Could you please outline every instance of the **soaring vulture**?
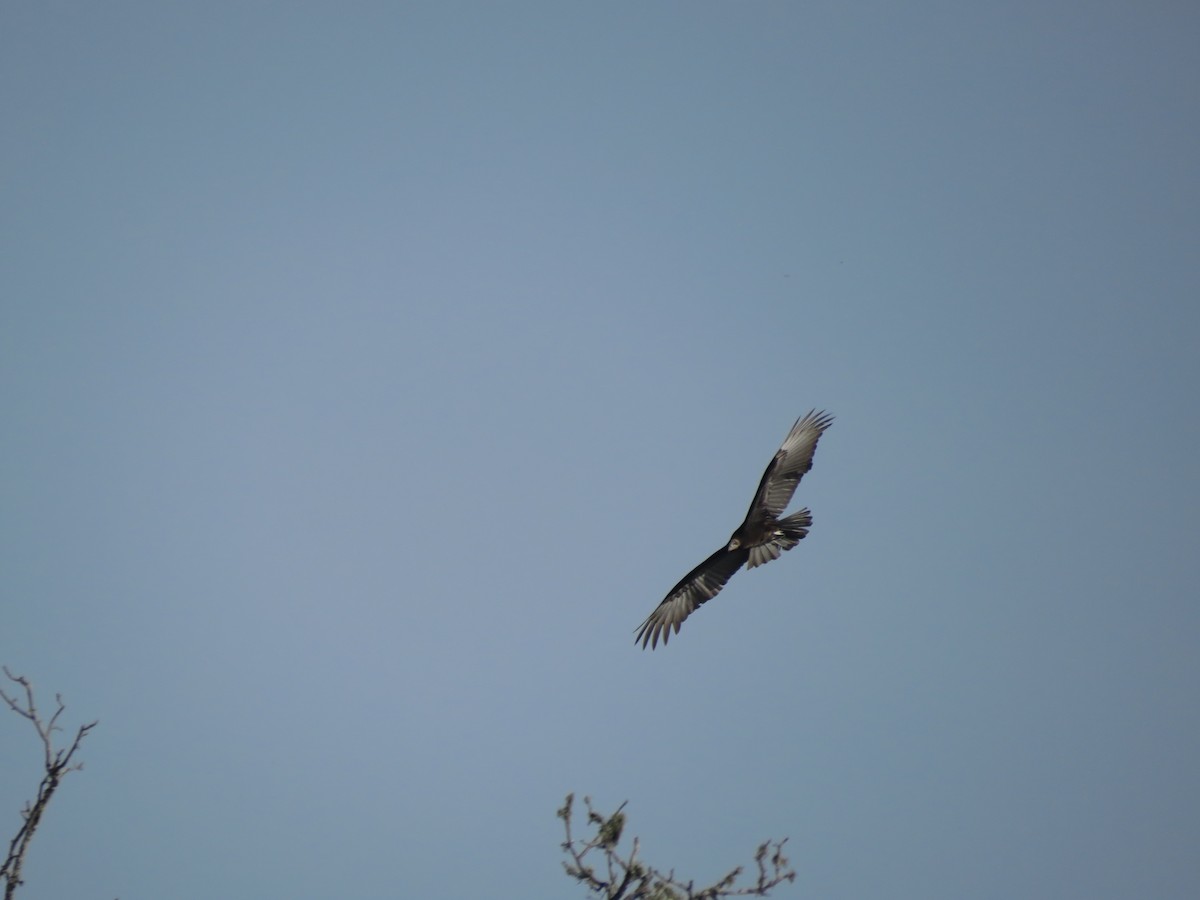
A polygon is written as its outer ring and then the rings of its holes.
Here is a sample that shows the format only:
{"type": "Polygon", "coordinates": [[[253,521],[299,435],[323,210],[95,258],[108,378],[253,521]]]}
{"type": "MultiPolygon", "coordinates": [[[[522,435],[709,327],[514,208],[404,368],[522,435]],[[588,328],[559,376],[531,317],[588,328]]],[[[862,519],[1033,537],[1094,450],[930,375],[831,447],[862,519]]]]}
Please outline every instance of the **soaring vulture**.
{"type": "Polygon", "coordinates": [[[780,519],[803,475],[811,469],[816,446],[822,434],[832,423],[833,417],[825,412],[811,411],[795,423],[764,473],[744,521],[733,533],[729,541],[683,578],[638,629],[634,642],[655,649],[660,636],[666,646],[672,627],[677,634],[683,621],[702,604],[719,593],[731,576],[744,564],[752,568],[777,558],[805,537],[812,522],[810,511],[806,508],[780,519]]]}

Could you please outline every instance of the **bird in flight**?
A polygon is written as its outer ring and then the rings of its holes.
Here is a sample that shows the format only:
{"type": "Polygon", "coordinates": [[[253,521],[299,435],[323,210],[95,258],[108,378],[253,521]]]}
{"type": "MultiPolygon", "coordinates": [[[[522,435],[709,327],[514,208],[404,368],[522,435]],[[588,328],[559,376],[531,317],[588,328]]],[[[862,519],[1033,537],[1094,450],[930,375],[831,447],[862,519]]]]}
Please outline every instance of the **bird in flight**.
{"type": "Polygon", "coordinates": [[[717,595],[735,572],[744,564],[752,568],[775,559],[805,538],[812,523],[811,512],[806,507],[784,518],[779,518],[791,499],[803,475],[810,470],[818,439],[832,425],[833,417],[825,412],[811,411],[796,421],[765,471],[744,521],[733,533],[728,543],[687,574],[668,594],[637,631],[635,641],[654,650],[660,637],[666,646],[672,629],[677,634],[683,621],[702,604],[717,595]]]}

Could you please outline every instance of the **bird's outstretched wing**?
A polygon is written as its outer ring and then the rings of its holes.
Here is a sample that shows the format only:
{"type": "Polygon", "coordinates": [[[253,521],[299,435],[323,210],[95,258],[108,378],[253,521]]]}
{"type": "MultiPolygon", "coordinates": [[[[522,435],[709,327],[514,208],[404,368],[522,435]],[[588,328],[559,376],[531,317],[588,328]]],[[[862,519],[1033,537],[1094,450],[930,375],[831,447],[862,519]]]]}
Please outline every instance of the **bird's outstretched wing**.
{"type": "Polygon", "coordinates": [[[823,411],[811,411],[795,423],[764,473],[747,516],[747,522],[764,514],[773,519],[780,516],[790,501],[801,479],[811,468],[817,442],[825,430],[832,424],[833,416],[823,411]]]}
{"type": "Polygon", "coordinates": [[[746,561],[749,555],[747,547],[731,550],[723,547],[695,568],[677,584],[637,631],[634,643],[641,642],[643,649],[648,645],[654,650],[661,634],[664,645],[668,642],[671,629],[677,634],[681,624],[694,610],[720,592],[729,579],[746,561]]]}

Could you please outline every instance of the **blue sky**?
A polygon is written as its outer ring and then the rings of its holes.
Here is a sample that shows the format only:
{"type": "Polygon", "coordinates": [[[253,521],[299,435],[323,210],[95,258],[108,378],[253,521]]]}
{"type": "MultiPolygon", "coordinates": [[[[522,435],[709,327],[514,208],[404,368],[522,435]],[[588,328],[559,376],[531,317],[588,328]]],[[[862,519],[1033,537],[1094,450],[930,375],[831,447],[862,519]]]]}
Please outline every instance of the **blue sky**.
{"type": "MultiPolygon", "coordinates": [[[[157,4],[7,4],[1,15],[0,401],[4,409],[0,660],[67,699],[71,721],[101,719],[30,851],[22,897],[582,897],[560,871],[556,809],[570,790],[611,809],[624,800],[647,860],[702,881],[746,860],[763,838],[788,836],[798,879],[780,898],[1192,898],[1200,886],[1200,604],[1197,534],[1200,354],[1200,15],[1185,4],[157,4]],[[779,562],[738,575],[664,650],[641,652],[632,633],[674,582],[728,538],[791,421],[814,406],[838,415],[795,499],[815,514],[811,536],[779,562]]],[[[34,735],[12,716],[0,721],[0,833],[12,834],[38,774],[34,735]]]]}

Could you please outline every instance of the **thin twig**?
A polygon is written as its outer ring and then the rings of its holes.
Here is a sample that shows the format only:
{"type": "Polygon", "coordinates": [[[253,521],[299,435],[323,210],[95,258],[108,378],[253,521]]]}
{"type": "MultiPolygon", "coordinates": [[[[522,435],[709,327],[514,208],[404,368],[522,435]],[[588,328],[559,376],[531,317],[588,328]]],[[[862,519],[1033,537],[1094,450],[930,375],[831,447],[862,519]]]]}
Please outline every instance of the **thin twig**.
{"type": "Polygon", "coordinates": [[[585,840],[575,838],[572,829],[574,794],[569,794],[563,807],[556,812],[563,819],[566,839],[562,846],[571,861],[562,863],[567,874],[586,885],[589,890],[611,900],[708,900],[739,896],[768,896],[770,891],[784,882],[794,882],[796,875],[781,851],[787,839],[765,842],[758,847],[754,857],[759,872],[756,883],[741,887],[735,886],[744,869],[738,866],[713,884],[697,889],[694,882],[678,879],[673,868],[666,873],[638,862],[639,839],[634,836],[628,857],[623,857],[617,850],[625,820],[624,803],[609,817],[594,810],[589,797],[584,798],[587,823],[595,828],[595,835],[585,840]],[[602,878],[585,859],[597,850],[603,854],[607,878],[602,878]]]}
{"type": "Polygon", "coordinates": [[[5,676],[24,690],[24,707],[17,699],[0,687],[0,696],[11,710],[32,722],[42,742],[44,758],[44,773],[34,801],[26,803],[21,812],[23,823],[10,843],[7,856],[0,870],[0,876],[5,886],[4,900],[12,900],[18,887],[23,883],[21,872],[29,844],[55,791],[67,773],[84,768],[83,764],[72,761],[84,738],[99,721],[80,726],[69,748],[55,750],[53,740],[54,732],[63,730],[57,723],[65,708],[61,694],[55,694],[57,708],[48,721],[44,721],[37,709],[32,685],[26,677],[13,675],[6,666],[2,669],[5,676]]]}

